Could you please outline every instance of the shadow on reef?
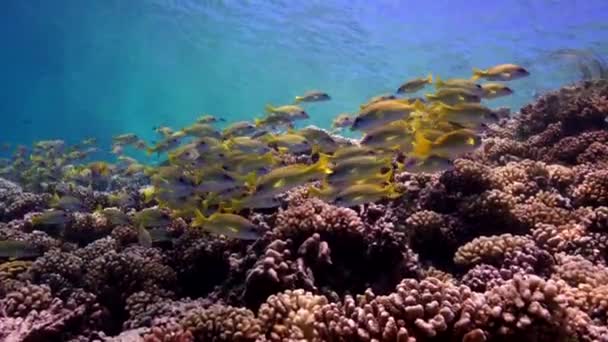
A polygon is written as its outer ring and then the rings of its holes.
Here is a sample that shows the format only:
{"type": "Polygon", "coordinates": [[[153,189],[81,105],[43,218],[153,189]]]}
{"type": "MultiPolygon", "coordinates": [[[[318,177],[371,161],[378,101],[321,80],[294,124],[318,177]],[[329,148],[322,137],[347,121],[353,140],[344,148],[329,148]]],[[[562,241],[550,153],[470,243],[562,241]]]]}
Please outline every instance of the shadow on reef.
{"type": "MultiPolygon", "coordinates": [[[[0,239],[16,239],[29,242],[45,254],[30,261],[8,261],[0,264],[0,341],[335,341],[608,341],[608,129],[608,82],[594,80],[549,93],[521,110],[521,114],[492,127],[478,151],[456,161],[452,170],[439,174],[398,174],[395,178],[404,195],[400,199],[367,205],[356,210],[334,206],[309,196],[302,188],[291,191],[285,207],[275,212],[250,214],[250,220],[266,230],[263,237],[252,243],[227,239],[188,229],[187,222],[175,218],[168,229],[171,235],[170,243],[147,248],[137,245],[137,232],[133,226],[113,226],[95,213],[73,213],[62,240],[32,228],[32,215],[44,209],[48,194],[26,192],[10,182],[0,181],[0,239]]],[[[107,194],[97,193],[91,208],[107,194]]]]}

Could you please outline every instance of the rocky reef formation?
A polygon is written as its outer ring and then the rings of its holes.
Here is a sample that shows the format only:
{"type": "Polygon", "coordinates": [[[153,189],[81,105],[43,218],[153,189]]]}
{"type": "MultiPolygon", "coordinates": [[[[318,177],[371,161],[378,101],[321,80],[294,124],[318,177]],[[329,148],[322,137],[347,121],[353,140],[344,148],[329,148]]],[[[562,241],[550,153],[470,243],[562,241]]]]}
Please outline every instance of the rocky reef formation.
{"type": "Polygon", "coordinates": [[[44,254],[30,261],[3,261],[0,265],[0,341],[419,341],[608,341],[608,123],[608,81],[592,81],[547,94],[521,110],[520,114],[491,128],[480,150],[454,162],[454,168],[437,175],[401,173],[395,177],[403,197],[355,208],[340,208],[308,196],[299,188],[288,195],[286,205],[275,212],[251,213],[249,218],[266,231],[255,243],[228,239],[189,229],[180,218],[171,223],[169,240],[155,242],[152,248],[139,247],[134,226],[113,226],[93,213],[73,213],[62,238],[32,228],[31,213],[44,209],[44,194],[27,193],[9,182],[0,182],[0,239],[15,239],[33,244],[44,254]]]}

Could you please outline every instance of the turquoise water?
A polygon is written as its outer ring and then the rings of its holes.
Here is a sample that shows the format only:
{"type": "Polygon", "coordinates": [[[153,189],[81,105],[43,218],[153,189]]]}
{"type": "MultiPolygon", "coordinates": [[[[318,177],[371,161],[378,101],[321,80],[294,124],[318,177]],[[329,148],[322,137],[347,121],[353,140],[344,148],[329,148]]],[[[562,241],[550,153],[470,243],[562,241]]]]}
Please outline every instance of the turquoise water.
{"type": "Polygon", "coordinates": [[[132,131],[149,140],[154,139],[153,125],[169,125],[178,128],[188,124],[201,113],[211,113],[231,121],[251,119],[261,114],[266,103],[284,104],[308,89],[321,89],[332,95],[333,101],[309,105],[310,123],[327,127],[336,113],[353,111],[369,97],[394,90],[405,79],[431,72],[446,77],[469,76],[471,68],[509,62],[521,64],[531,71],[531,77],[510,83],[516,92],[512,97],[491,102],[493,106],[508,105],[516,109],[531,99],[535,92],[551,89],[580,77],[576,69],[563,63],[556,64],[548,55],[553,50],[567,48],[589,49],[600,56],[608,56],[608,0],[565,1],[454,1],[281,1],[107,0],[103,1],[61,0],[4,0],[2,4],[0,70],[4,81],[0,93],[0,140],[15,143],[30,143],[38,139],[61,138],[74,142],[92,135],[109,148],[110,136],[132,131]]]}

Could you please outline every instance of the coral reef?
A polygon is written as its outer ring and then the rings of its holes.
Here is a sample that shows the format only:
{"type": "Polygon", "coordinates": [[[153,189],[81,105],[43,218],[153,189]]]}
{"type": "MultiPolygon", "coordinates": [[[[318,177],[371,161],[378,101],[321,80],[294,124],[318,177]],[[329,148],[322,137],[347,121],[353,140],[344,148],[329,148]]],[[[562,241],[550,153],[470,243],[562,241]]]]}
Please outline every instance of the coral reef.
{"type": "MultiPolygon", "coordinates": [[[[0,240],[14,240],[31,245],[39,254],[24,260],[0,259],[0,340],[5,341],[347,341],[467,341],[608,342],[608,123],[608,81],[592,81],[550,92],[488,131],[481,148],[454,162],[453,169],[437,174],[399,173],[394,178],[403,197],[353,208],[342,208],[308,196],[305,186],[281,195],[279,209],[244,212],[264,233],[255,241],[238,240],[188,228],[188,222],[178,217],[165,227],[166,234],[146,247],[138,244],[138,226],[113,223],[94,209],[112,205],[116,196],[109,192],[91,191],[81,187],[51,190],[82,199],[85,209],[68,214],[70,219],[57,231],[33,226],[31,217],[47,209],[51,191],[27,192],[15,184],[0,178],[0,240]]],[[[126,215],[152,204],[143,201],[132,187],[129,197],[114,206],[126,215]]],[[[284,155],[285,164],[305,160],[302,156],[284,155]]]]}

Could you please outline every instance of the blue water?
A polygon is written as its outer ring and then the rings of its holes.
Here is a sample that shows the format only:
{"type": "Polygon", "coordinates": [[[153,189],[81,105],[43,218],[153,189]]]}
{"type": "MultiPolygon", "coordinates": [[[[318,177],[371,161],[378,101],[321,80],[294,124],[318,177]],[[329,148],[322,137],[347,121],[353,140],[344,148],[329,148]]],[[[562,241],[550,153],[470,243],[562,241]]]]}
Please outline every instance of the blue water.
{"type": "Polygon", "coordinates": [[[283,104],[308,89],[320,89],[329,93],[334,100],[308,106],[312,124],[328,126],[335,114],[352,111],[369,97],[394,90],[403,80],[431,72],[446,77],[469,76],[472,67],[487,67],[497,63],[514,62],[529,68],[533,76],[511,83],[516,92],[511,98],[492,102],[495,106],[508,105],[516,109],[530,100],[535,91],[554,88],[578,77],[577,71],[562,65],[556,68],[546,55],[555,49],[568,48],[590,49],[602,56],[608,56],[608,0],[472,1],[468,0],[416,1],[377,0],[291,1],[135,0],[3,0],[0,18],[0,76],[0,142],[27,143],[40,139],[61,138],[74,142],[89,136],[97,137],[106,148],[112,135],[132,131],[148,139],[155,138],[151,127],[162,124],[181,128],[202,113],[211,113],[231,121],[249,119],[261,114],[266,103],[283,104]]]}

